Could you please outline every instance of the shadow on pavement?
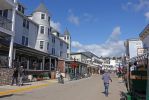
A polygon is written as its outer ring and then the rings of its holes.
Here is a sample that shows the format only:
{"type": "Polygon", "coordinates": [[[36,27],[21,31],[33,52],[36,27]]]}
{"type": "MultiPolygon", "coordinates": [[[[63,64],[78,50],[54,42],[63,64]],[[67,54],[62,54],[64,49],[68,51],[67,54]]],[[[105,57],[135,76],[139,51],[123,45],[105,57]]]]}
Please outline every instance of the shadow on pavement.
{"type": "Polygon", "coordinates": [[[0,98],[10,97],[14,95],[13,94],[9,94],[9,95],[0,96],[0,98]]]}

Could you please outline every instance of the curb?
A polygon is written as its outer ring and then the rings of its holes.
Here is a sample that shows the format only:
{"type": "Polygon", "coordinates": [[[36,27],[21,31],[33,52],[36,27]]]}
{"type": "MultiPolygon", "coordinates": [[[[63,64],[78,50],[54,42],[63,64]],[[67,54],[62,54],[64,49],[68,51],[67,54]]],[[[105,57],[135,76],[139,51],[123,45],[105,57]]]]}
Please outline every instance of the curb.
{"type": "Polygon", "coordinates": [[[13,95],[15,93],[24,92],[30,90],[36,89],[49,86],[51,84],[55,83],[55,81],[53,80],[51,81],[50,79],[47,84],[36,85],[34,86],[23,87],[11,90],[7,90],[2,92],[0,92],[0,98],[7,96],[13,95]]]}

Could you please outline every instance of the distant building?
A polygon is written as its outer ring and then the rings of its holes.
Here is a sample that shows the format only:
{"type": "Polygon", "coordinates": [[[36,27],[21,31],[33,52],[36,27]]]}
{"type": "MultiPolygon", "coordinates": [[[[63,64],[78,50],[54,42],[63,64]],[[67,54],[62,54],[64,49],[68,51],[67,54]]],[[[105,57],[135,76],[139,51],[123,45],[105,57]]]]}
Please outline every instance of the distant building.
{"type": "Polygon", "coordinates": [[[103,63],[101,59],[97,56],[94,54],[90,52],[80,52],[76,53],[71,53],[71,59],[74,60],[87,64],[87,68],[88,72],[95,73],[97,73],[98,69],[102,64],[103,63]]]}
{"type": "Polygon", "coordinates": [[[127,40],[126,40],[124,44],[125,48],[126,57],[129,59],[137,56],[141,54],[141,51],[139,51],[143,49],[143,44],[141,40],[139,39],[129,39],[127,40]]]}

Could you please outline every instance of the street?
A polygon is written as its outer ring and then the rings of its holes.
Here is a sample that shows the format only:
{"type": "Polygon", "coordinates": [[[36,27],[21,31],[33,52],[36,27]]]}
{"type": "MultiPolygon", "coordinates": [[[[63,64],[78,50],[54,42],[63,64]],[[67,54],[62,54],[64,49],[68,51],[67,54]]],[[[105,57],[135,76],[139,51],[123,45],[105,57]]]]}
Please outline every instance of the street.
{"type": "Polygon", "coordinates": [[[102,81],[100,75],[92,75],[94,76],[84,79],[77,80],[75,81],[69,81],[64,83],[66,84],[60,84],[56,83],[54,84],[50,84],[49,86],[25,92],[14,94],[10,96],[6,97],[0,98],[0,100],[120,100],[120,93],[122,92],[126,92],[126,90],[124,84],[125,83],[122,83],[120,79],[119,79],[114,75],[111,76],[113,81],[112,82],[110,85],[109,94],[108,98],[107,96],[106,98],[103,92],[104,90],[104,89],[102,81]]]}

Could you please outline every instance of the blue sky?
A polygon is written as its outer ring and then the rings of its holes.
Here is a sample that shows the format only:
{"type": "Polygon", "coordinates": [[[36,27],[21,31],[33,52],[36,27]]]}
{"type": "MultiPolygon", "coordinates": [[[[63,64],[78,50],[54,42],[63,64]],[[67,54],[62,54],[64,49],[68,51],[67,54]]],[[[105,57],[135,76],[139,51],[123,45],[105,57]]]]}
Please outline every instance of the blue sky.
{"type": "Polygon", "coordinates": [[[28,14],[32,13],[37,6],[38,6],[41,1],[44,1],[45,4],[52,16],[51,17],[51,24],[56,28],[57,28],[62,34],[67,26],[72,38],[72,51],[90,51],[98,55],[99,56],[121,56],[124,52],[123,41],[124,41],[129,38],[138,38],[138,37],[140,33],[148,23],[149,21],[149,0],[25,0],[20,0],[21,4],[22,2],[26,8],[26,14],[28,14]]]}

